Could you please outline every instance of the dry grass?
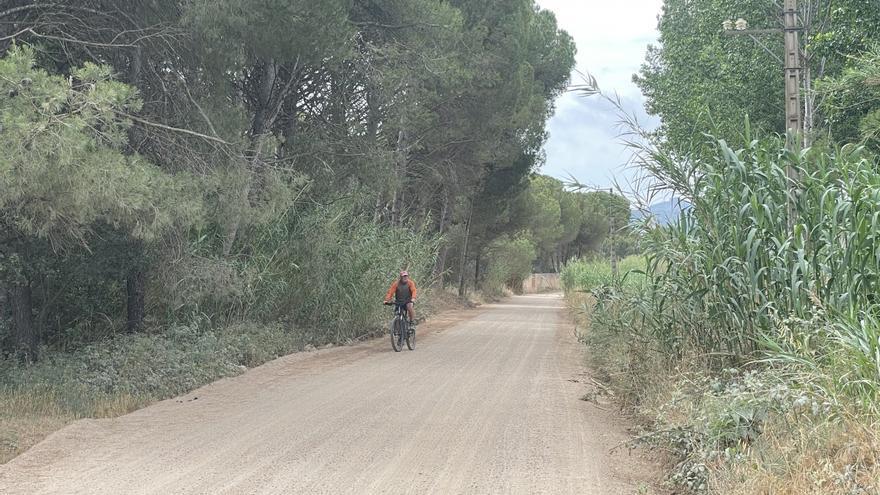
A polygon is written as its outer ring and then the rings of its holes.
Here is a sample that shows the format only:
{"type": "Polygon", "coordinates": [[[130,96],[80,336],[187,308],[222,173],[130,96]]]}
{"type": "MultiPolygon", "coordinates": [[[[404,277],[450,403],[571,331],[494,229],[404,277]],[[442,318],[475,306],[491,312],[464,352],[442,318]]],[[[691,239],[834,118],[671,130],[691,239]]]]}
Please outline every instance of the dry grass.
{"type": "Polygon", "coordinates": [[[56,398],[38,391],[28,392],[5,390],[0,393],[0,464],[7,462],[53,432],[65,426],[77,418],[61,409],[56,398]]]}
{"type": "Polygon", "coordinates": [[[840,423],[822,422],[815,425],[792,425],[779,422],[769,427],[756,445],[749,449],[746,462],[738,462],[716,470],[712,485],[714,493],[734,495],[757,494],[790,495],[820,494],[825,495],[859,495],[880,494],[880,424],[870,424],[858,419],[850,419],[840,423]]]}
{"type": "Polygon", "coordinates": [[[50,434],[66,426],[76,419],[70,416],[51,416],[42,415],[36,416],[0,417],[0,464],[4,464],[25,451],[32,446],[46,438],[50,434]]]}
{"type": "Polygon", "coordinates": [[[139,398],[123,393],[108,395],[94,396],[82,402],[88,404],[88,411],[77,411],[68,405],[69,400],[59,395],[54,388],[37,386],[25,389],[8,387],[0,388],[0,465],[7,462],[56,431],[83,417],[105,418],[123,415],[142,407],[151,402],[150,398],[139,398]]]}

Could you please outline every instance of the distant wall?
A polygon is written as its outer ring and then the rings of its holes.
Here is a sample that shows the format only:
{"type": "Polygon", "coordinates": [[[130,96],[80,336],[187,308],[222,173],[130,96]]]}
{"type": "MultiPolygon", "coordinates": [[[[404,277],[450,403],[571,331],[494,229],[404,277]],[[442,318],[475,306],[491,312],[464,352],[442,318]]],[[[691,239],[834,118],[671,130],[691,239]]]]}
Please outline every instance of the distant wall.
{"type": "Polygon", "coordinates": [[[544,273],[542,274],[533,274],[524,280],[523,285],[523,293],[526,294],[544,292],[558,291],[561,290],[560,275],[557,273],[544,273]]]}

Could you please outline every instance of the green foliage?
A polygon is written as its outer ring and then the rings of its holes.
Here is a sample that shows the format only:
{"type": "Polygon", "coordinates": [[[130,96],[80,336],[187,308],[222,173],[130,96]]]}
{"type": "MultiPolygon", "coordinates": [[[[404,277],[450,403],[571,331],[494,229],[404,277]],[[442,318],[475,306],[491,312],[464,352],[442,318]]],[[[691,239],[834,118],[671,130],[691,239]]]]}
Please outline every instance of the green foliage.
{"type": "Polygon", "coordinates": [[[520,291],[523,282],[532,272],[532,264],[537,256],[537,250],[534,241],[526,234],[520,234],[516,236],[498,238],[490,245],[487,252],[490,262],[482,287],[484,293],[492,297],[501,296],[505,287],[520,291]]]}
{"type": "Polygon", "coordinates": [[[110,68],[87,65],[73,72],[71,81],[36,68],[32,49],[13,49],[0,63],[0,127],[3,138],[0,142],[0,213],[4,226],[20,234],[49,238],[58,249],[84,242],[91,225],[100,221],[129,230],[133,236],[147,239],[157,235],[181,218],[192,219],[200,216],[200,203],[189,199],[185,180],[176,180],[139,156],[122,154],[121,148],[125,139],[127,123],[120,113],[137,111],[140,105],[132,87],[110,80],[110,68]]]}
{"type": "MultiPolygon", "coordinates": [[[[61,30],[71,12],[66,4],[43,4],[4,13],[4,20],[22,27],[10,51],[3,44],[0,71],[0,152],[0,224],[15,234],[0,240],[4,275],[0,288],[15,288],[17,314],[3,312],[0,342],[5,353],[18,348],[25,337],[68,348],[113,334],[128,320],[127,328],[161,327],[203,316],[218,324],[246,319],[297,321],[313,328],[321,340],[343,340],[369,332],[386,314],[372,303],[396,271],[407,264],[423,284],[431,284],[438,246],[475,239],[463,257],[465,266],[496,238],[523,230],[509,215],[520,190],[536,164],[555,96],[565,89],[574,59],[574,44],[549,12],[537,8],[532,0],[510,0],[490,5],[413,0],[307,2],[282,0],[252,4],[238,0],[153,2],[121,11],[101,0],[88,0],[80,6],[96,13],[73,28],[61,30]],[[464,207],[486,192],[493,197],[487,215],[472,222],[464,207]],[[342,302],[334,323],[328,323],[325,300],[342,302]]],[[[576,222],[570,203],[566,210],[566,237],[570,237],[576,222]]]]}
{"type": "Polygon", "coordinates": [[[342,55],[353,32],[347,22],[347,10],[349,2],[338,0],[317,2],[303,1],[265,1],[256,3],[242,0],[202,1],[193,0],[185,3],[184,21],[199,38],[199,45],[207,62],[217,61],[222,68],[247,66],[254,58],[281,61],[297,56],[303,64],[319,63],[323,58],[342,55]]]}
{"type": "MultiPolygon", "coordinates": [[[[591,191],[579,196],[580,207],[582,214],[582,224],[575,241],[583,247],[581,251],[595,251],[607,247],[603,245],[613,231],[616,241],[627,236],[630,231],[629,227],[631,213],[629,201],[625,197],[604,191],[591,191]]],[[[618,251],[618,255],[631,253],[618,251]]],[[[621,245],[614,246],[619,249],[621,245]]]]}
{"type": "Polygon", "coordinates": [[[630,204],[625,197],[602,191],[581,191],[576,188],[567,188],[562,181],[544,175],[534,175],[518,197],[513,214],[519,220],[514,224],[529,232],[538,249],[538,270],[559,272],[563,263],[571,259],[597,252],[603,248],[603,243],[613,232],[616,237],[622,236],[627,230],[630,219],[630,204]]]}
{"type": "MultiPolygon", "coordinates": [[[[743,18],[755,29],[774,28],[780,25],[781,4],[759,0],[714,0],[694,3],[686,0],[666,0],[659,24],[660,44],[649,48],[644,65],[635,80],[648,99],[648,111],[661,117],[662,123],[659,132],[666,139],[665,146],[680,152],[693,152],[694,138],[706,131],[721,139],[735,139],[745,118],[750,119],[754,128],[770,133],[784,134],[783,109],[783,46],[780,33],[749,36],[722,34],[722,22],[727,19],[743,18]]],[[[804,64],[802,96],[806,106],[802,107],[808,130],[820,136],[830,134],[840,142],[851,142],[858,134],[858,124],[865,111],[863,102],[851,98],[835,111],[815,91],[816,82],[828,77],[837,78],[858,64],[853,62],[880,40],[880,12],[874,0],[806,0],[799,3],[799,17],[805,28],[799,33],[804,64]],[[818,100],[820,109],[811,110],[818,100]]]]}
{"type": "MultiPolygon", "coordinates": [[[[653,177],[691,205],[673,226],[650,228],[641,239],[646,261],[635,285],[611,278],[609,268],[582,262],[567,264],[561,280],[587,327],[580,336],[590,347],[593,363],[623,399],[655,419],[654,431],[641,439],[671,450],[678,460],[670,480],[694,493],[712,492],[718,476],[727,471],[755,473],[752,466],[766,466],[770,454],[787,460],[791,444],[812,445],[814,432],[832,431],[840,423],[875,425],[880,399],[880,371],[877,308],[875,301],[878,262],[875,229],[878,194],[877,157],[857,146],[815,148],[795,153],[784,149],[779,139],[754,140],[745,135],[742,148],[734,149],[725,141],[706,138],[716,152],[708,155],[709,146],[700,144],[700,152],[682,159],[648,146],[639,151],[653,177]],[[796,181],[785,175],[789,166],[796,170],[796,181]],[[589,295],[577,300],[579,290],[589,290],[589,295]]],[[[841,476],[834,486],[865,487],[864,478],[841,476]]],[[[845,469],[871,474],[873,465],[851,464],[845,469]]],[[[798,479],[800,473],[773,473],[772,480],[798,479]]],[[[810,458],[802,467],[811,478],[816,460],[810,458]]],[[[809,456],[835,455],[811,450],[809,456]]]]}
{"type": "Polygon", "coordinates": [[[289,269],[282,272],[283,280],[299,290],[283,294],[273,311],[282,316],[288,313],[311,329],[310,338],[317,341],[341,341],[359,338],[383,328],[388,317],[388,310],[381,304],[382,298],[392,281],[396,279],[400,270],[406,269],[423,292],[431,286],[430,273],[436,258],[438,243],[436,236],[426,231],[378,226],[361,218],[354,217],[342,207],[319,210],[298,220],[287,238],[279,239],[288,244],[279,254],[279,263],[289,269]]]}
{"type": "MultiPolygon", "coordinates": [[[[616,285],[610,262],[606,260],[591,260],[581,259],[567,262],[560,274],[563,287],[566,291],[592,292],[605,290],[616,285]]],[[[626,289],[635,289],[644,284],[646,263],[643,256],[632,255],[618,261],[618,280],[626,289]]]]}
{"type": "Polygon", "coordinates": [[[824,96],[823,105],[832,133],[837,139],[854,141],[859,140],[875,150],[880,150],[880,44],[863,54],[850,59],[845,70],[837,77],[824,79],[819,86],[820,91],[824,96]]]}
{"type": "Polygon", "coordinates": [[[552,250],[561,239],[565,231],[565,226],[562,225],[562,212],[559,197],[562,193],[562,185],[560,181],[546,176],[537,176],[530,181],[529,187],[521,198],[522,203],[520,207],[521,215],[527,222],[525,226],[531,233],[541,251],[546,252],[552,250]]]}
{"type": "Polygon", "coordinates": [[[249,320],[296,322],[304,338],[315,344],[344,341],[363,337],[384,326],[388,311],[380,304],[382,296],[401,269],[407,269],[420,287],[425,290],[430,284],[430,270],[436,258],[438,239],[429,232],[381,226],[351,212],[352,205],[343,202],[332,206],[317,208],[294,215],[291,211],[272,222],[250,229],[250,249],[230,260],[217,256],[205,235],[189,246],[187,255],[163,261],[160,285],[175,284],[175,289],[156,302],[176,319],[185,319],[192,314],[204,314],[219,322],[249,320]]]}
{"type": "Polygon", "coordinates": [[[710,335],[690,335],[702,348],[741,355],[754,349],[757,338],[774,330],[775,322],[790,316],[808,319],[817,306],[840,314],[856,316],[872,310],[878,267],[870,212],[876,208],[876,159],[859,148],[847,147],[829,150],[815,149],[796,154],[782,151],[780,141],[754,141],[738,152],[719,141],[717,158],[687,165],[703,177],[690,190],[682,191],[694,205],[676,227],[648,239],[649,271],[658,290],[654,316],[669,310],[668,318],[701,328],[707,321],[714,330],[710,335]],[[797,197],[793,195],[784,169],[792,166],[800,175],[797,197]],[[680,308],[665,307],[664,294],[689,294],[680,308]],[[788,215],[788,202],[794,205],[793,216],[788,215]]]}
{"type": "MultiPolygon", "coordinates": [[[[857,424],[875,430],[880,396],[877,287],[880,268],[876,235],[878,199],[876,48],[880,35],[877,2],[865,0],[799,2],[804,29],[800,32],[805,64],[802,94],[811,149],[787,149],[777,136],[783,129],[781,62],[781,41],[776,34],[751,37],[721,35],[721,21],[743,17],[755,28],[777,27],[780,4],[747,0],[696,2],[666,0],[660,23],[660,46],[651,48],[637,81],[648,99],[648,110],[663,119],[656,135],[633,129],[648,145],[633,144],[653,192],[661,191],[691,204],[675,225],[660,228],[645,226],[638,243],[646,254],[645,276],[635,289],[601,275],[601,271],[570,263],[562,274],[566,289],[593,288],[577,306],[589,318],[583,335],[602,374],[625,399],[656,419],[656,431],[643,438],[671,449],[680,459],[671,480],[691,491],[726,493],[791,492],[868,493],[875,484],[876,464],[838,460],[839,446],[821,436],[857,424]],[[721,473],[730,477],[727,484],[717,482],[721,473]]],[[[840,441],[855,451],[865,448],[876,459],[876,436],[866,439],[847,434],[840,441]]]]}
{"type": "Polygon", "coordinates": [[[849,63],[848,58],[869,50],[872,44],[880,41],[880,11],[872,0],[835,0],[826,2],[816,2],[820,8],[825,7],[820,14],[823,29],[812,33],[807,40],[807,48],[825,63],[829,74],[836,75],[849,63]]]}
{"type": "Polygon", "coordinates": [[[775,364],[805,366],[826,377],[847,377],[826,386],[865,404],[877,404],[880,391],[880,364],[877,360],[876,290],[880,275],[876,227],[880,196],[876,157],[860,147],[816,148],[796,153],[785,150],[778,139],[752,140],[746,136],[743,147],[735,150],[723,141],[714,141],[716,156],[679,161],[654,148],[645,148],[651,173],[692,205],[676,224],[665,228],[654,228],[643,239],[647,262],[645,283],[636,291],[619,288],[598,292],[596,321],[615,332],[652,342],[666,359],[673,361],[696,354],[706,357],[706,365],[738,364],[764,356],[775,364]],[[785,173],[790,166],[799,177],[795,183],[785,173]],[[700,177],[694,181],[680,180],[684,177],[700,177]]]}

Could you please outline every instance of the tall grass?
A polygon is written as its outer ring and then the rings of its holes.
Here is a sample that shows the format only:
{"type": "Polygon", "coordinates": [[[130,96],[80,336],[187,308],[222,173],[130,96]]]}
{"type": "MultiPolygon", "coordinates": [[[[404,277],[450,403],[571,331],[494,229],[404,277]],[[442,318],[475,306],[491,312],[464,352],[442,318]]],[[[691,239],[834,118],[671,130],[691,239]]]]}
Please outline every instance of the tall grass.
{"type": "Polygon", "coordinates": [[[608,263],[577,262],[566,267],[562,278],[571,301],[578,305],[582,335],[598,373],[624,401],[655,421],[644,441],[661,445],[678,457],[669,479],[691,493],[877,493],[880,399],[880,227],[880,160],[862,148],[820,146],[796,152],[787,151],[781,139],[754,140],[746,136],[741,147],[707,137],[687,153],[672,154],[650,145],[641,147],[639,158],[655,188],[690,203],[675,224],[665,227],[643,226],[644,276],[636,286],[610,276],[608,263]]]}
{"type": "Polygon", "coordinates": [[[438,248],[439,238],[425,229],[380,225],[358,212],[353,201],[341,201],[332,205],[315,206],[283,216],[274,222],[252,229],[247,249],[231,259],[218,257],[208,235],[191,246],[187,254],[168,261],[161,285],[175,287],[163,303],[174,316],[170,319],[185,323],[195,315],[212,315],[215,324],[228,324],[240,321],[285,322],[294,323],[315,344],[355,339],[375,331],[388,316],[381,302],[386,290],[401,269],[407,269],[422,290],[427,288],[438,248]]]}
{"type": "MultiPolygon", "coordinates": [[[[562,284],[566,291],[593,291],[603,287],[613,286],[615,282],[612,267],[609,260],[597,259],[572,260],[564,266],[560,274],[562,284]]],[[[646,268],[646,262],[644,256],[632,255],[622,259],[618,263],[618,282],[627,287],[636,287],[643,283],[645,279],[644,272],[646,268]]]]}
{"type": "Polygon", "coordinates": [[[629,298],[629,317],[638,332],[652,336],[671,356],[693,351],[712,357],[717,364],[742,362],[767,354],[775,364],[802,364],[833,369],[856,395],[874,405],[880,397],[880,337],[878,295],[880,288],[880,166],[877,158],[858,146],[818,147],[795,152],[787,151],[780,139],[751,140],[746,134],[743,147],[734,148],[724,141],[707,139],[709,146],[683,158],[648,146],[641,148],[642,165],[662,187],[692,204],[674,225],[645,232],[647,289],[629,298]],[[786,174],[787,167],[796,171],[795,179],[786,174]]]}

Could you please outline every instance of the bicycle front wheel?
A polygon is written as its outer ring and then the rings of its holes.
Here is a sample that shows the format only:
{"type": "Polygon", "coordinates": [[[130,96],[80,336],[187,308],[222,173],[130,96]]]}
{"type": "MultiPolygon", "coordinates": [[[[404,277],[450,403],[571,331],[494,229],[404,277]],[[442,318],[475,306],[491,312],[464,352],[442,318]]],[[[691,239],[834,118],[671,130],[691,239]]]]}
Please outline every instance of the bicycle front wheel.
{"type": "Polygon", "coordinates": [[[392,347],[395,352],[399,352],[402,350],[403,332],[405,331],[404,324],[401,318],[397,317],[392,321],[391,328],[391,339],[392,347]]]}
{"type": "Polygon", "coordinates": [[[406,341],[408,349],[412,351],[415,349],[416,341],[415,328],[411,325],[407,325],[407,336],[406,341]]]}

